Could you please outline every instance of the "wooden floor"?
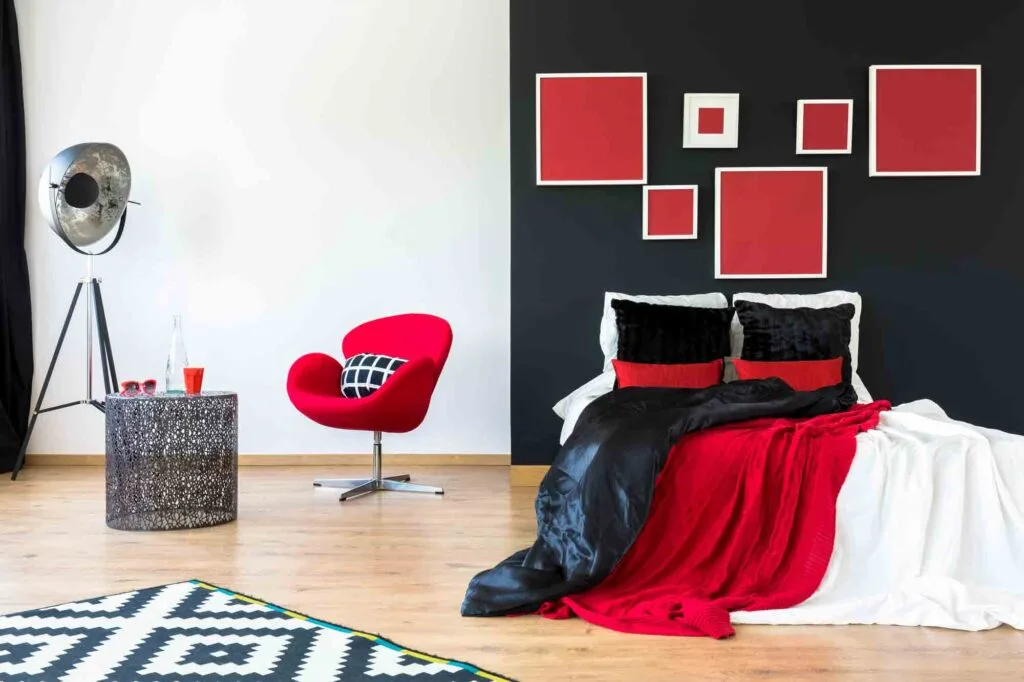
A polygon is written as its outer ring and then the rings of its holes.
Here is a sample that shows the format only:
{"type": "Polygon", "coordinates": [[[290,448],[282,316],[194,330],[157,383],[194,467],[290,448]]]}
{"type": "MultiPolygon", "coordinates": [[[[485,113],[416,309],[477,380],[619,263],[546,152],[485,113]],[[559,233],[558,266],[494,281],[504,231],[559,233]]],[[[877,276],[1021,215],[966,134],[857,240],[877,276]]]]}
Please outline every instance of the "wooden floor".
{"type": "Polygon", "coordinates": [[[457,611],[466,585],[471,576],[529,543],[534,530],[531,489],[509,489],[507,468],[469,466],[412,470],[414,481],[443,484],[449,493],[443,497],[388,493],[339,504],[336,492],[312,490],[312,475],[358,476],[362,470],[261,467],[242,468],[239,522],[194,532],[126,533],[105,528],[103,474],[100,467],[39,467],[26,470],[18,482],[0,479],[0,612],[5,613],[197,577],[327,620],[383,634],[409,647],[458,659],[522,680],[786,680],[1019,680],[1024,679],[1024,633],[1005,629],[979,633],[896,627],[740,627],[732,640],[648,637],[613,633],[579,621],[551,622],[536,618],[463,619],[457,611]]]}

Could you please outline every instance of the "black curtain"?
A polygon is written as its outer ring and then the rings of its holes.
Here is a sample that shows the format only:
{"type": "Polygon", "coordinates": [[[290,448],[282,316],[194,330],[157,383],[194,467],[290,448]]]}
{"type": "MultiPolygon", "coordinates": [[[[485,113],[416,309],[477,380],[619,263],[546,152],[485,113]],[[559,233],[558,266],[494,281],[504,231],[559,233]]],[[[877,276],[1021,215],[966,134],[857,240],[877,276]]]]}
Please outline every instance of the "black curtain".
{"type": "Polygon", "coordinates": [[[26,182],[25,173],[25,138],[20,49],[14,0],[0,0],[0,138],[0,472],[11,471],[26,431],[30,404],[33,370],[31,308],[27,261],[24,246],[26,182]]]}

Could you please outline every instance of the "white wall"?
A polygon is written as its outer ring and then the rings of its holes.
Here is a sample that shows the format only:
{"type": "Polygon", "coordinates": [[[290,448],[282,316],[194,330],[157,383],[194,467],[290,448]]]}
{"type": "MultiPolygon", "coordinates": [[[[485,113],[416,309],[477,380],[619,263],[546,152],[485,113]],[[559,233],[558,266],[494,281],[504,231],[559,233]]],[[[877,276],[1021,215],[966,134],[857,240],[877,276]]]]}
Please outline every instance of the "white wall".
{"type": "MultiPolygon", "coordinates": [[[[508,0],[146,0],[19,0],[31,194],[26,242],[32,274],[37,393],[70,298],[86,263],[48,231],[35,207],[34,180],[55,152],[80,141],[110,141],[124,149],[132,165],[134,199],[125,236],[115,251],[98,259],[119,378],[163,378],[173,312],[183,312],[189,361],[206,367],[205,388],[236,390],[240,396],[240,451],[244,453],[367,453],[370,436],[321,428],[297,414],[286,397],[285,380],[290,363],[308,351],[339,353],[342,334],[361,321],[397,312],[429,311],[449,319],[455,343],[426,420],[416,432],[386,438],[386,451],[412,453],[509,453],[509,243],[508,0]]],[[[79,407],[41,417],[29,450],[35,453],[98,453],[104,450],[102,414],[79,407]]],[[[84,313],[78,314],[48,393],[48,405],[84,397],[84,313]]],[[[97,357],[96,387],[103,385],[97,357]]]]}

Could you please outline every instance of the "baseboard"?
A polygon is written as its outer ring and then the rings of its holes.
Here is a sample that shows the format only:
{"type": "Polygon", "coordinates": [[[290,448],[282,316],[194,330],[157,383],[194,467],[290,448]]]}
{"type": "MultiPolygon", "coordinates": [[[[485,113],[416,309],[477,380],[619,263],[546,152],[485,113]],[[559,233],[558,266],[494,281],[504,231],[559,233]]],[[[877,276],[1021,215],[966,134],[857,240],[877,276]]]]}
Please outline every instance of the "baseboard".
{"type": "Polygon", "coordinates": [[[80,455],[62,454],[27,454],[25,460],[25,466],[103,466],[105,461],[103,454],[84,454],[80,455]]]}
{"type": "Polygon", "coordinates": [[[510,485],[513,487],[537,487],[547,472],[550,467],[547,465],[512,465],[510,468],[510,485]]]}
{"type": "MultiPolygon", "coordinates": [[[[302,454],[240,454],[239,459],[239,466],[316,466],[320,467],[343,466],[370,466],[370,454],[326,454],[322,455],[302,454]]],[[[424,466],[510,466],[511,456],[506,454],[424,454],[420,455],[402,454],[390,454],[384,452],[384,462],[387,467],[424,466]]],[[[71,454],[29,454],[26,458],[26,466],[103,466],[105,461],[104,454],[75,455],[71,454]]]]}

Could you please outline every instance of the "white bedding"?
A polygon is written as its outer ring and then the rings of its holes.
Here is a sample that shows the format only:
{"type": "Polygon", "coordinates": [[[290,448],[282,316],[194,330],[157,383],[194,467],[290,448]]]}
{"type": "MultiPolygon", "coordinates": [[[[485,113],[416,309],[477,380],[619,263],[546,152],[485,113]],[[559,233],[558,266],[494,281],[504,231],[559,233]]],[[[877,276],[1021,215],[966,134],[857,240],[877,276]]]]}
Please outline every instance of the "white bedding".
{"type": "Polygon", "coordinates": [[[1005,624],[1024,630],[1024,438],[951,420],[932,401],[916,401],[883,414],[878,428],[859,435],[856,456],[838,499],[836,544],[825,578],[813,596],[796,607],[782,610],[733,613],[733,622],[765,624],[878,624],[935,626],[977,631],[1005,624]]]}

